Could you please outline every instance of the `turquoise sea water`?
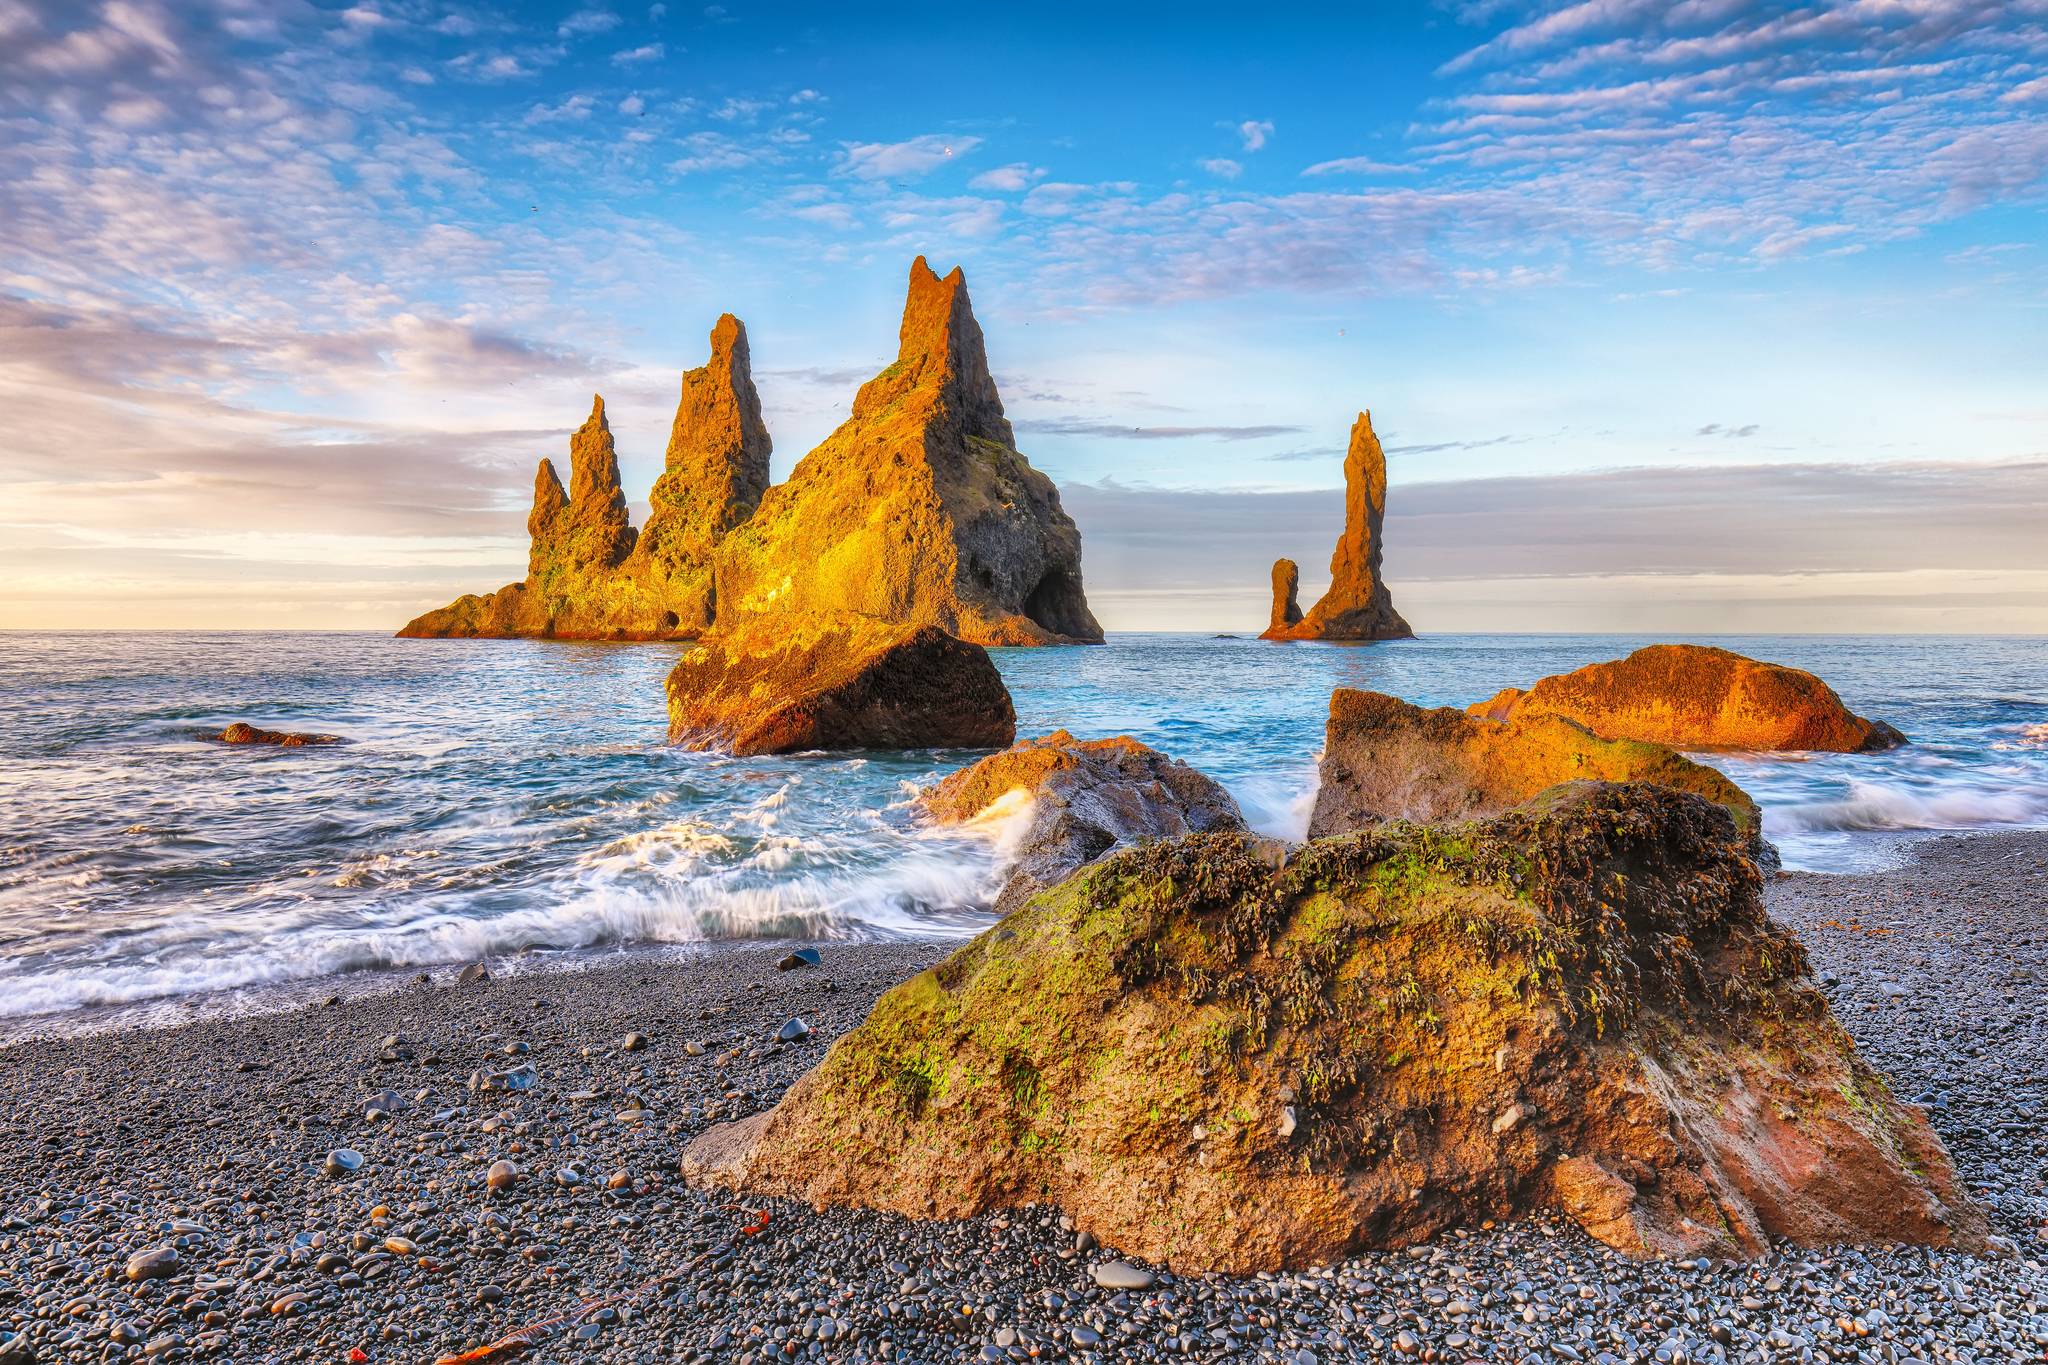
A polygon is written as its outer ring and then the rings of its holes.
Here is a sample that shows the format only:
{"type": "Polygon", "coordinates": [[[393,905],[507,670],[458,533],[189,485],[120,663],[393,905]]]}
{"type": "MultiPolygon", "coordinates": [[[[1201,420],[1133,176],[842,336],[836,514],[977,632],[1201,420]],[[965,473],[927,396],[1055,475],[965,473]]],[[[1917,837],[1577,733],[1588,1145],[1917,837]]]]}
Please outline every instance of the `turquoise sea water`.
{"type": "MultiPolygon", "coordinates": [[[[0,656],[0,1017],[500,954],[752,936],[963,935],[981,926],[1000,873],[999,830],[937,834],[915,828],[901,807],[911,789],[974,757],[957,751],[740,761],[667,749],[661,681],[679,646],[401,640],[349,634],[9,634],[0,656]],[[200,739],[234,720],[347,735],[345,748],[231,750],[200,739]]],[[[1649,640],[1607,636],[1449,636],[1377,646],[1277,645],[1204,636],[1121,635],[1104,648],[996,652],[1019,711],[1019,733],[1133,734],[1223,780],[1262,830],[1298,836],[1305,825],[1328,694],[1336,686],[1372,687],[1427,704],[1464,704],[1536,677],[1620,655],[1649,640]]],[[[1916,742],[1891,754],[1713,758],[1763,804],[1788,866],[1837,871],[1877,865],[1926,832],[2048,825],[2048,638],[1770,637],[1711,642],[1820,673],[1858,712],[1892,721],[1916,742]]]]}

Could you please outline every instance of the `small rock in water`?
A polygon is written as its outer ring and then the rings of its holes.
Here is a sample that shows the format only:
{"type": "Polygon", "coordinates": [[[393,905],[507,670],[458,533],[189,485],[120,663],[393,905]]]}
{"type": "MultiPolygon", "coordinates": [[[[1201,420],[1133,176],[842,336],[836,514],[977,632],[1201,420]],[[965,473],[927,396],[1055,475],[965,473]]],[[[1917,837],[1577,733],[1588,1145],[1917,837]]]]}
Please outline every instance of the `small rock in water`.
{"type": "Polygon", "coordinates": [[[480,962],[469,964],[462,968],[456,979],[458,985],[466,986],[476,984],[490,979],[490,971],[480,962]]]}
{"type": "Polygon", "coordinates": [[[802,947],[791,952],[778,961],[778,969],[785,971],[821,966],[822,956],[818,949],[811,947],[802,947]]]}
{"type": "Polygon", "coordinates": [[[1114,1261],[1090,1267],[1090,1274],[1097,1284],[1104,1288],[1116,1290],[1141,1290],[1152,1287],[1156,1278],[1150,1273],[1123,1261],[1114,1261]]]}
{"type": "Polygon", "coordinates": [[[350,1148],[338,1148],[330,1151],[324,1161],[324,1170],[327,1175],[338,1178],[354,1173],[364,1165],[364,1155],[350,1148]]]}
{"type": "Polygon", "coordinates": [[[130,1281],[142,1281],[166,1277],[175,1273],[180,1265],[180,1256],[175,1248],[166,1246],[149,1249],[135,1253],[127,1260],[125,1274],[130,1281]]]}
{"type": "Polygon", "coordinates": [[[783,1025],[777,1035],[779,1041],[786,1042],[800,1041],[808,1037],[812,1030],[801,1018],[792,1018],[783,1025]]]}

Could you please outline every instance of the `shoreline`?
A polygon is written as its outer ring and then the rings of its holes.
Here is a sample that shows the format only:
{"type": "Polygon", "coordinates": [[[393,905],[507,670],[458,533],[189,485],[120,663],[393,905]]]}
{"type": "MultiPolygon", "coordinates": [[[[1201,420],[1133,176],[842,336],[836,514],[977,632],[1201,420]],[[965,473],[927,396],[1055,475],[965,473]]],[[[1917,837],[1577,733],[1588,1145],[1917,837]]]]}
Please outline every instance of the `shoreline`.
{"type": "Polygon", "coordinates": [[[312,1358],[418,1363],[477,1347],[592,1295],[623,1294],[662,1274],[677,1278],[544,1346],[541,1359],[747,1361],[1187,1358],[1521,1360],[1527,1355],[1648,1362],[1674,1341],[1694,1361],[1824,1357],[1987,1361],[2041,1358],[2048,1337],[2048,1030],[2048,832],[1936,838],[1905,867],[1863,874],[1786,873],[1766,881],[1771,914],[1800,933],[1838,1017],[1902,1097],[1922,1104],[2012,1254],[1986,1258],[1915,1248],[1779,1249],[1750,1263],[1631,1262],[1553,1219],[1455,1233],[1418,1249],[1360,1253],[1332,1267],[1259,1278],[1162,1276],[1149,1291],[1103,1290],[1088,1270],[1114,1253],[1077,1242],[1054,1209],[1025,1209],[943,1224],[765,1200],[767,1218],[680,1184],[675,1158],[705,1126],[766,1108],[887,988],[949,953],[959,942],[823,942],[821,968],[777,970],[792,941],[747,941],[595,955],[462,986],[447,967],[422,986],[407,971],[304,984],[320,998],[285,1008],[32,1037],[0,1045],[0,1362],[24,1329],[38,1361],[312,1358]],[[127,1279],[129,1256],[169,1244],[180,1256],[167,1279],[127,1279]],[[531,1066],[531,1089],[479,1091],[470,1080],[531,1066]],[[520,1174],[494,1194],[485,1176],[501,1160],[520,1174]],[[354,1173],[328,1174],[337,1148],[361,1154],[354,1173]],[[793,1016],[814,1031],[802,1042],[774,1041],[793,1016]]]}

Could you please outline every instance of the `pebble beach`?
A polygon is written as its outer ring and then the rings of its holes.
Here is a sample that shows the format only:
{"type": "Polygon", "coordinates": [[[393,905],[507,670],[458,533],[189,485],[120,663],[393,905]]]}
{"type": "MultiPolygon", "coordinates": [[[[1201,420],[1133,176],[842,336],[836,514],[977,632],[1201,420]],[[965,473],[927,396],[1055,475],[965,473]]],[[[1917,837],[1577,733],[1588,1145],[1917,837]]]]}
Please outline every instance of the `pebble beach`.
{"type": "Polygon", "coordinates": [[[946,943],[820,944],[819,964],[782,967],[789,944],[737,944],[659,956],[620,955],[567,969],[465,978],[453,968],[315,996],[287,1010],[217,1013],[171,1027],[81,1028],[56,1019],[0,1048],[0,1364],[160,1360],[410,1362],[526,1358],[589,1362],[1075,1360],[1754,1362],[2048,1360],[2048,860],[2048,834],[2017,833],[1934,840],[1904,867],[1858,875],[1780,874],[1766,888],[1771,912],[1801,935],[1838,1016],[1898,1093],[1924,1106],[2007,1248],[1988,1258],[1919,1249],[1779,1249],[1759,1262],[1633,1262],[1558,1221],[1468,1230],[1428,1246],[1361,1254],[1332,1267],[1248,1278],[1175,1276],[1079,1238],[1055,1209],[1021,1209],[950,1224],[725,1197],[687,1188],[675,1176],[678,1149],[705,1126],[767,1107],[887,988],[944,956],[946,943]]]}

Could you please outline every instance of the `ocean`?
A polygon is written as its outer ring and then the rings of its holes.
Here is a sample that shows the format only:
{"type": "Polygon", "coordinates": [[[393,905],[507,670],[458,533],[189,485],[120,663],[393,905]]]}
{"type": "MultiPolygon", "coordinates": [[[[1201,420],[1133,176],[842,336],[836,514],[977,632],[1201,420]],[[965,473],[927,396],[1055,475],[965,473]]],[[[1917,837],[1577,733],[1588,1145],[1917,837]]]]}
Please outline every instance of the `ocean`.
{"type": "MultiPolygon", "coordinates": [[[[345,972],[735,938],[961,937],[983,927],[1000,876],[1005,827],[934,833],[907,819],[908,795],[975,755],[951,751],[749,759],[679,752],[665,745],[664,676],[681,645],[417,640],[330,633],[12,634],[0,658],[0,1016],[25,1016],[310,980],[345,972]],[[226,748],[203,739],[233,721],[343,734],[347,746],[298,750],[226,748]]],[[[1223,781],[1261,831],[1298,838],[1306,824],[1328,695],[1335,686],[1374,688],[1426,704],[1468,704],[1507,686],[1626,653],[1649,638],[1473,634],[1355,647],[1127,633],[1099,648],[993,651],[1017,704],[1020,737],[1064,727],[1085,738],[1127,732],[1223,781]]],[[[1839,872],[1882,866],[1931,833],[2048,825],[2048,638],[1720,637],[1701,641],[1818,672],[1860,713],[1895,723],[1914,743],[1890,754],[1709,757],[1758,800],[1788,868],[1839,872]]]]}

